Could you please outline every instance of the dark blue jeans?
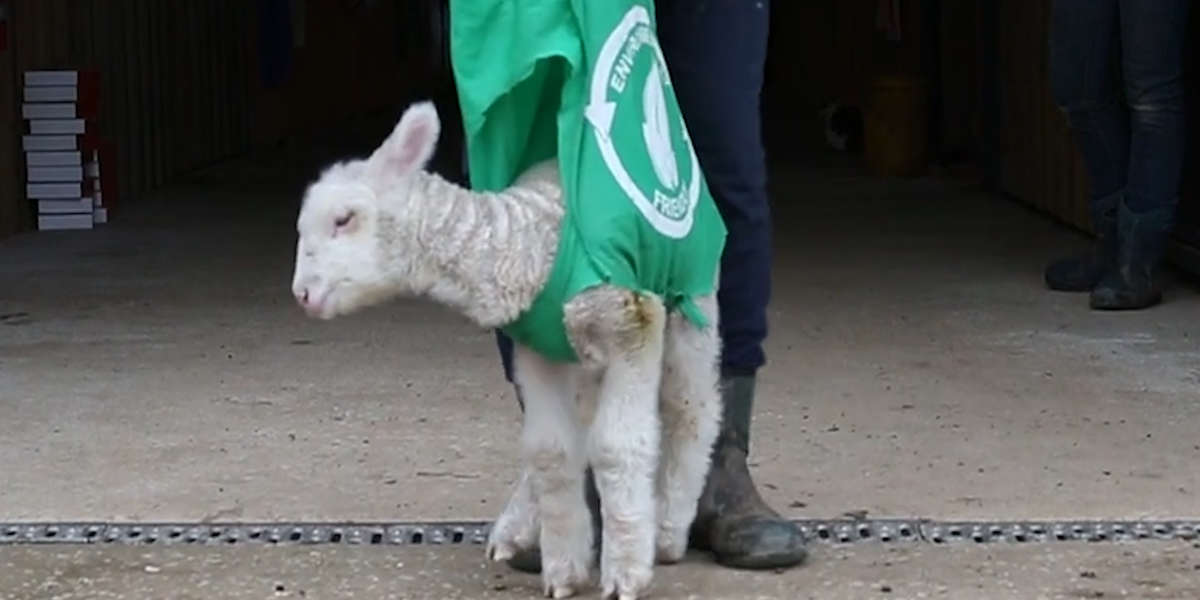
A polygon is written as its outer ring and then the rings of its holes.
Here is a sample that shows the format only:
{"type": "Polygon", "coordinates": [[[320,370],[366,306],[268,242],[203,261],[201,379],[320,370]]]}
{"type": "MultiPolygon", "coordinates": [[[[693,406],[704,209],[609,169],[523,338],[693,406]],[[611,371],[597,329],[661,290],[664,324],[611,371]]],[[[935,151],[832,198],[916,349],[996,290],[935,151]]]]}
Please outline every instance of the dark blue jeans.
{"type": "Polygon", "coordinates": [[[1081,152],[1091,184],[1093,201],[1121,192],[1126,205],[1136,213],[1177,204],[1185,142],[1182,64],[1185,31],[1188,21],[1189,0],[1053,0],[1049,66],[1055,102],[1065,111],[1081,152]]]}
{"type": "MultiPolygon", "coordinates": [[[[752,375],[765,363],[763,343],[767,333],[766,309],[771,291],[771,219],[766,187],[766,160],[761,135],[760,101],[767,47],[769,0],[656,0],[656,14],[659,38],[678,102],[707,181],[728,230],[718,293],[720,329],[723,344],[722,367],[727,374],[752,375]]],[[[502,333],[496,332],[507,379],[512,382],[512,341],[502,333]]]]}

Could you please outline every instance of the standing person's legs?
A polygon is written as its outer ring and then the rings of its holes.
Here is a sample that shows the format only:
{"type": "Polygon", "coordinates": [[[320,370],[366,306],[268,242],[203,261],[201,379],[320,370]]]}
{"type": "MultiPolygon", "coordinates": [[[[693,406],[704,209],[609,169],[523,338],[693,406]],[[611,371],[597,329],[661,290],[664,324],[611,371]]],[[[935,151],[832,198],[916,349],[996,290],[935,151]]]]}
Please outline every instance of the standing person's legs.
{"type": "Polygon", "coordinates": [[[1114,60],[1118,39],[1118,0],[1053,0],[1049,46],[1049,70],[1055,102],[1065,113],[1081,153],[1091,186],[1089,205],[1092,222],[1097,235],[1096,247],[1089,255],[1058,260],[1048,266],[1045,273],[1046,284],[1052,289],[1066,291],[1091,291],[1114,263],[1116,254],[1117,205],[1125,187],[1129,153],[1129,118],[1119,96],[1114,60]]]}
{"type": "Polygon", "coordinates": [[[762,344],[767,334],[766,310],[771,290],[771,220],[766,185],[766,162],[761,133],[760,99],[763,82],[769,20],[769,1],[730,1],[658,0],[658,31],[675,93],[706,178],[728,230],[719,290],[724,416],[719,437],[712,450],[713,461],[692,533],[693,545],[711,550],[719,563],[740,568],[773,568],[797,565],[806,557],[804,537],[798,527],[768,506],[759,495],[747,466],[756,371],[766,362],[762,344]]]}
{"type": "Polygon", "coordinates": [[[1120,0],[1121,66],[1130,118],[1130,138],[1125,192],[1118,208],[1118,242],[1116,267],[1109,272],[1092,293],[1091,306],[1100,309],[1138,309],[1157,304],[1161,299],[1161,292],[1155,280],[1155,273],[1165,253],[1175,216],[1186,140],[1182,70],[1183,48],[1190,4],[1188,0],[1120,0]]]}
{"type": "MultiPolygon", "coordinates": [[[[740,568],[776,568],[797,565],[807,556],[803,534],[795,524],[781,517],[762,500],[746,467],[756,372],[766,362],[762,344],[767,332],[766,309],[770,294],[770,212],[766,189],[765,153],[761,139],[760,100],[767,45],[769,2],[705,2],[658,0],[656,11],[659,35],[675,92],[707,180],[729,232],[723,256],[719,294],[722,344],[722,379],[725,414],[692,538],[693,544],[711,550],[719,563],[740,568]]],[[[498,331],[497,341],[507,379],[512,383],[512,340],[498,331]]],[[[540,571],[539,553],[529,552],[516,555],[509,565],[524,571],[540,571]]],[[[598,500],[592,478],[588,477],[588,499],[594,510],[598,500]]]]}

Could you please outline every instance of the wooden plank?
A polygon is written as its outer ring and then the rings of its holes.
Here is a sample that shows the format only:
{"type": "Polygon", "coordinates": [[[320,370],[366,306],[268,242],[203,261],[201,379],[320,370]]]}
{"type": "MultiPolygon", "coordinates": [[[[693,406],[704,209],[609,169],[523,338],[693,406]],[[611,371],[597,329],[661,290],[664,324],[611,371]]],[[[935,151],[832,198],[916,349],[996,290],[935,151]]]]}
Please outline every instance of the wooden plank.
{"type": "Polygon", "coordinates": [[[135,200],[140,187],[140,180],[142,163],[139,151],[139,121],[141,117],[137,95],[136,70],[136,30],[133,26],[134,5],[132,1],[109,4],[114,14],[114,26],[120,33],[117,37],[119,51],[117,55],[116,73],[120,73],[113,87],[120,86],[122,117],[118,143],[123,149],[121,162],[123,187],[122,191],[123,199],[128,202],[135,200]]]}
{"type": "Polygon", "coordinates": [[[1042,54],[1036,50],[1041,45],[1037,43],[1039,31],[1037,2],[1023,3],[1024,29],[1020,38],[1023,43],[1024,81],[1024,101],[1025,117],[1029,124],[1029,143],[1028,150],[1025,154],[1029,193],[1036,198],[1039,205],[1044,209],[1049,209],[1051,205],[1050,199],[1046,196],[1042,180],[1045,164],[1044,134],[1040,117],[1041,91],[1036,71],[1037,59],[1042,54]]]}
{"type": "Polygon", "coordinates": [[[214,133],[214,155],[209,157],[209,162],[227,157],[231,153],[232,143],[229,127],[229,105],[227,99],[229,81],[228,46],[228,31],[225,27],[224,9],[223,2],[217,0],[204,3],[208,10],[208,19],[213,42],[209,54],[210,70],[213,80],[211,91],[213,98],[211,105],[213,109],[212,129],[214,133]]]}
{"type": "Polygon", "coordinates": [[[252,55],[249,49],[249,22],[250,6],[235,0],[226,0],[227,6],[226,14],[230,16],[230,28],[231,36],[230,43],[231,53],[230,62],[232,66],[230,104],[232,110],[234,139],[237,154],[243,154],[248,150],[250,141],[250,110],[249,91],[252,55]]]}
{"type": "Polygon", "coordinates": [[[147,124],[146,132],[147,136],[147,189],[155,188],[162,183],[161,120],[161,104],[160,100],[161,82],[158,71],[158,64],[161,51],[161,33],[155,22],[157,12],[161,10],[162,2],[153,2],[142,6],[142,10],[139,14],[139,28],[142,32],[143,76],[143,96],[146,101],[145,117],[147,124]]]}
{"type": "Polygon", "coordinates": [[[1074,138],[1064,117],[1054,103],[1048,65],[1048,47],[1050,31],[1050,0],[1037,0],[1033,2],[999,3],[998,67],[1003,96],[1002,111],[1005,123],[1001,129],[1002,145],[1000,151],[1000,185],[1002,190],[1028,204],[1053,214],[1069,224],[1083,228],[1089,228],[1086,176],[1074,138]]]}
{"type": "Polygon", "coordinates": [[[0,157],[0,240],[30,227],[27,203],[24,198],[20,175],[21,163],[19,144],[21,125],[18,92],[20,88],[18,82],[17,55],[20,33],[16,25],[23,16],[15,6],[9,17],[13,29],[10,50],[0,54],[0,89],[6,89],[12,92],[0,93],[0,157]]]}
{"type": "Polygon", "coordinates": [[[163,147],[166,171],[172,177],[181,172],[183,168],[180,153],[179,133],[182,120],[179,113],[185,80],[180,76],[179,58],[182,45],[179,3],[161,3],[159,12],[164,35],[167,42],[162,48],[162,80],[163,92],[161,100],[163,105],[163,147]]]}
{"type": "Polygon", "coordinates": [[[195,165],[198,148],[196,138],[198,106],[198,101],[193,89],[196,84],[195,75],[195,55],[199,52],[197,31],[199,26],[194,17],[195,2],[178,3],[176,18],[181,25],[178,68],[180,71],[179,90],[182,94],[178,117],[182,120],[180,130],[180,151],[181,168],[190,168],[195,165]]]}
{"type": "Polygon", "coordinates": [[[138,124],[138,155],[141,162],[139,170],[140,191],[144,192],[153,186],[153,131],[154,127],[150,92],[153,84],[149,76],[150,71],[148,42],[149,34],[146,25],[146,15],[149,9],[148,4],[149,0],[132,0],[134,10],[131,16],[135,33],[134,38],[135,45],[134,49],[136,90],[140,110],[138,124]]]}
{"type": "Polygon", "coordinates": [[[1040,2],[1027,2],[1026,56],[1028,61],[1027,70],[1027,98],[1031,132],[1030,136],[1032,155],[1030,163],[1031,187],[1044,208],[1052,209],[1055,200],[1049,194],[1044,179],[1047,152],[1042,105],[1043,85],[1038,76],[1039,72],[1037,58],[1043,54],[1037,50],[1040,44],[1036,43],[1042,39],[1042,25],[1040,17],[1040,2]]]}
{"type": "Polygon", "coordinates": [[[239,6],[229,0],[221,0],[221,13],[223,18],[222,29],[226,34],[224,43],[227,52],[225,59],[227,67],[224,100],[228,107],[228,122],[230,141],[230,156],[235,156],[245,151],[245,145],[241,129],[243,125],[242,107],[239,99],[246,84],[242,73],[246,58],[240,54],[244,35],[240,27],[239,6]]]}
{"type": "Polygon", "coordinates": [[[152,74],[153,100],[155,120],[154,139],[155,172],[154,183],[156,188],[166,182],[173,173],[170,169],[167,139],[169,132],[167,98],[167,83],[166,58],[169,46],[173,43],[167,36],[165,13],[171,10],[174,3],[154,2],[151,6],[149,17],[149,24],[154,42],[152,58],[153,69],[152,74]]]}
{"type": "Polygon", "coordinates": [[[124,98],[124,89],[120,82],[123,71],[123,44],[121,40],[122,30],[118,29],[118,13],[112,5],[101,0],[93,16],[94,25],[97,30],[96,47],[101,90],[100,117],[104,135],[114,144],[117,175],[117,188],[116,192],[120,199],[124,199],[128,183],[125,176],[126,145],[121,135],[126,112],[123,102],[124,98]]]}
{"type": "Polygon", "coordinates": [[[200,46],[203,50],[200,55],[200,85],[197,90],[205,99],[201,116],[206,126],[203,133],[205,151],[200,164],[209,164],[219,153],[219,133],[215,130],[219,109],[216,105],[218,98],[216,90],[219,80],[216,75],[216,60],[212,49],[217,42],[212,16],[212,2],[200,2],[198,15],[202,23],[200,46]]]}
{"type": "Polygon", "coordinates": [[[230,0],[230,14],[234,15],[235,30],[239,32],[235,42],[238,53],[235,57],[236,72],[235,77],[238,84],[234,98],[234,106],[238,108],[238,141],[242,151],[250,150],[253,119],[251,97],[251,76],[258,71],[253,66],[254,55],[250,47],[252,21],[251,16],[251,6],[237,0],[230,0]]]}
{"type": "Polygon", "coordinates": [[[234,28],[234,19],[232,13],[238,8],[226,0],[220,3],[220,29],[223,34],[222,46],[223,50],[222,95],[222,106],[225,113],[224,119],[227,148],[223,158],[229,158],[241,152],[241,146],[238,140],[236,106],[234,99],[238,88],[245,84],[237,77],[238,68],[235,66],[239,58],[237,52],[239,32],[234,28]]]}
{"type": "Polygon", "coordinates": [[[231,32],[228,27],[229,21],[227,14],[228,6],[223,0],[212,1],[213,20],[219,52],[215,55],[216,61],[216,85],[214,90],[216,94],[216,105],[218,109],[218,123],[220,134],[220,153],[214,158],[220,160],[232,155],[234,151],[234,141],[232,121],[232,109],[229,99],[231,86],[236,84],[231,77],[232,70],[230,58],[231,32]]]}

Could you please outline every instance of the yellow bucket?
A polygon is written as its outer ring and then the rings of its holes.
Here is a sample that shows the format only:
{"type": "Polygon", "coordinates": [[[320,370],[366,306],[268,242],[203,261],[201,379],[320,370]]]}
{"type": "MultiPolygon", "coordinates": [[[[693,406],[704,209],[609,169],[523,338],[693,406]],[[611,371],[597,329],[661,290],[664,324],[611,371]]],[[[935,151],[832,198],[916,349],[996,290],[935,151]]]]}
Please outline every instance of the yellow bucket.
{"type": "Polygon", "coordinates": [[[915,176],[923,174],[927,166],[929,149],[928,130],[928,96],[926,84],[918,78],[903,76],[886,76],[878,78],[872,83],[870,97],[864,120],[864,156],[867,166],[875,174],[887,176],[915,176]]]}

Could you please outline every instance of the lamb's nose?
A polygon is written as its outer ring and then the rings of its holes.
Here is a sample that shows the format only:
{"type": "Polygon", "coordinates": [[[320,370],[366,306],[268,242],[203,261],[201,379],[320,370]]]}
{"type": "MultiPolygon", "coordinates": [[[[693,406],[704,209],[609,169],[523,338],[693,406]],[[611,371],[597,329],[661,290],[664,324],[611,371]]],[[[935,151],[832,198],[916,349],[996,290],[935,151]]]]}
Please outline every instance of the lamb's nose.
{"type": "Polygon", "coordinates": [[[298,302],[302,306],[307,306],[308,304],[310,295],[307,287],[295,291],[295,296],[298,302]]]}

